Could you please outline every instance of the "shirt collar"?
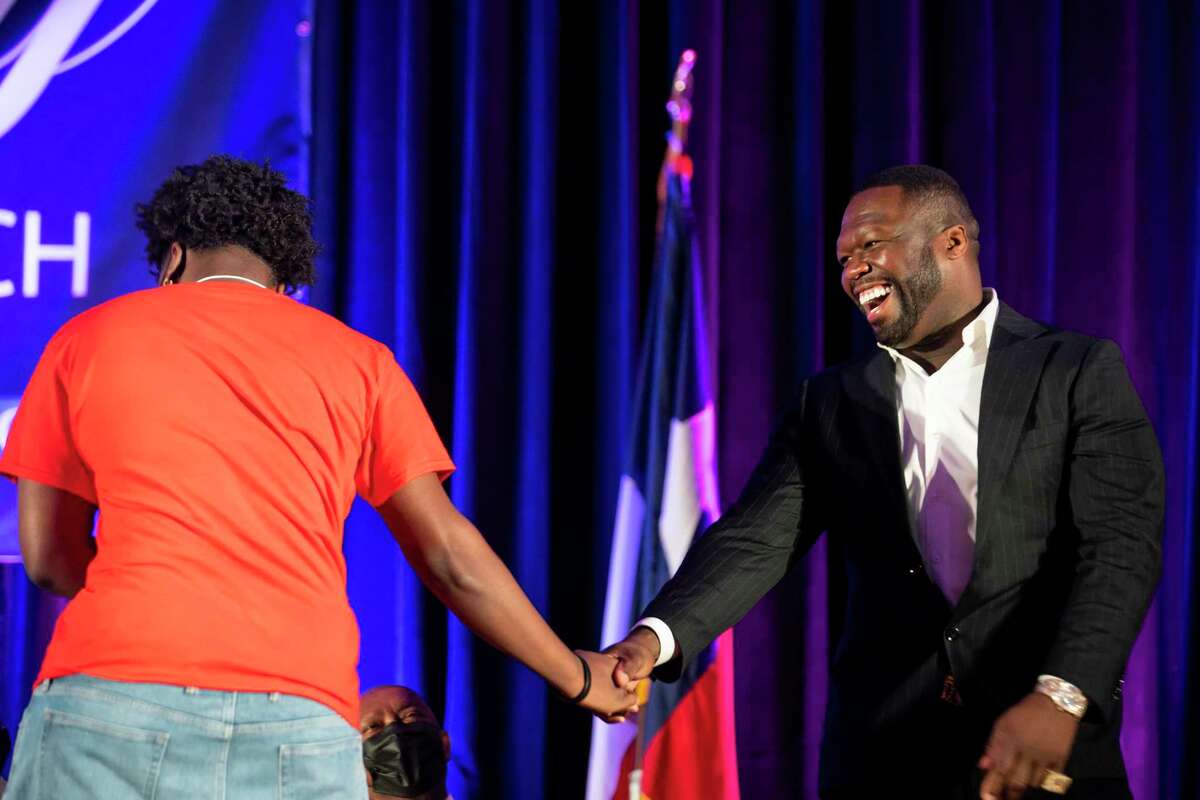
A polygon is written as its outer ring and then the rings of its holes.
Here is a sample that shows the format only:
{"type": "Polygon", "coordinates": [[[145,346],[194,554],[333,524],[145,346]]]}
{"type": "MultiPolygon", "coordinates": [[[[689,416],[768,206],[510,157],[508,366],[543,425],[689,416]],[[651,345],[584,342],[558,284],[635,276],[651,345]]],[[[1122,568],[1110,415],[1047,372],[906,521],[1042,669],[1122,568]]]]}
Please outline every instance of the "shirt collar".
{"type": "MultiPolygon", "coordinates": [[[[999,305],[998,295],[993,288],[984,288],[984,296],[990,298],[987,303],[977,317],[962,330],[962,340],[964,345],[970,348],[987,352],[998,315],[999,305]]],[[[889,353],[895,363],[902,363],[902,359],[909,360],[896,349],[877,342],[877,347],[889,353]]]]}

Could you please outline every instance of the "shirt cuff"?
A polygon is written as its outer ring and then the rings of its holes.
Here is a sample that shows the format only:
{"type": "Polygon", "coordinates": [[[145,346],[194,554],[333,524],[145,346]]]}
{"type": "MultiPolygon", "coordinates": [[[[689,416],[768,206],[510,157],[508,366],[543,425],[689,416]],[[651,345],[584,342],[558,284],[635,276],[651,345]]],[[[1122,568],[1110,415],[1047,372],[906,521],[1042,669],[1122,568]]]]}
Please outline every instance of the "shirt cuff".
{"type": "Polygon", "coordinates": [[[645,627],[655,633],[660,643],[660,653],[654,666],[659,667],[674,658],[676,647],[672,632],[665,622],[656,617],[647,617],[638,620],[632,628],[645,627]]]}

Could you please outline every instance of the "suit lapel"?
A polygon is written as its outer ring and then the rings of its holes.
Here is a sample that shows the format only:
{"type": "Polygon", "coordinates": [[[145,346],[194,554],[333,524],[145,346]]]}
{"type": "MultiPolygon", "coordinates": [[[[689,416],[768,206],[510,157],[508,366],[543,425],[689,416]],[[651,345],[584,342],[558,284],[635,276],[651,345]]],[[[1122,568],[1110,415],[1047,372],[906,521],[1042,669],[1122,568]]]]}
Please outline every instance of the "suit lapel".
{"type": "MultiPolygon", "coordinates": [[[[1037,337],[1047,329],[1001,303],[989,348],[982,386],[977,449],[978,469],[975,562],[976,573],[987,560],[986,553],[996,532],[992,523],[993,511],[1001,501],[999,493],[1019,440],[1052,343],[1037,337]]],[[[959,603],[959,614],[974,604],[973,579],[959,603]]]]}

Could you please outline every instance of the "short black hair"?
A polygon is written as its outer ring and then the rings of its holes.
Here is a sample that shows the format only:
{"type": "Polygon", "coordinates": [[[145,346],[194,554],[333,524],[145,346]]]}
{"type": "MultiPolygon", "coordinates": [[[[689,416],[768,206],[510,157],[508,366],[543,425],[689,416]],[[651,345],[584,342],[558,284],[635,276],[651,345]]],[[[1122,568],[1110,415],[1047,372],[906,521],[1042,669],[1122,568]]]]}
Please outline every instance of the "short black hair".
{"type": "Polygon", "coordinates": [[[900,165],[884,169],[867,178],[856,190],[855,195],[870,188],[897,186],[902,189],[907,200],[914,204],[920,213],[926,216],[930,225],[939,230],[958,224],[963,224],[970,239],[978,247],[980,227],[961,188],[952,176],[940,169],[926,165],[900,165]]]}
{"type": "Polygon", "coordinates": [[[314,261],[318,248],[312,236],[312,213],[307,197],[286,187],[286,177],[265,162],[261,164],[224,155],[214,155],[199,164],[179,166],[156,191],[150,202],[136,205],[137,226],[147,237],[146,254],[156,275],[173,242],[194,251],[239,244],[257,255],[269,266],[276,281],[290,293],[315,281],[314,261]]]}

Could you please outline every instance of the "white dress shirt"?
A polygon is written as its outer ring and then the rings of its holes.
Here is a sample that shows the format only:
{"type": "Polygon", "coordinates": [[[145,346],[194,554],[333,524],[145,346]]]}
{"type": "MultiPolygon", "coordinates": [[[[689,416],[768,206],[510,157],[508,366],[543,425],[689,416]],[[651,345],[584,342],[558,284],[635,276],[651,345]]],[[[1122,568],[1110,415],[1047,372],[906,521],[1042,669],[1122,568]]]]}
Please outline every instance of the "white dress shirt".
{"type": "Polygon", "coordinates": [[[991,298],[977,317],[962,330],[963,345],[932,375],[917,363],[893,348],[878,345],[890,354],[896,367],[896,393],[902,469],[911,528],[928,573],[953,606],[959,600],[970,578],[973,565],[978,489],[978,432],[981,394],[988,349],[1000,305],[995,290],[987,290],[991,298]]]}

